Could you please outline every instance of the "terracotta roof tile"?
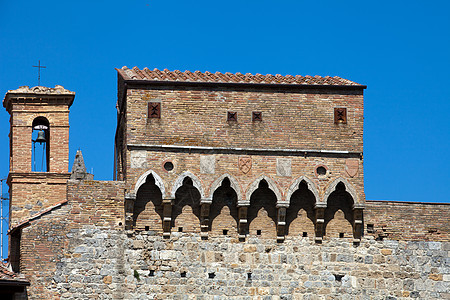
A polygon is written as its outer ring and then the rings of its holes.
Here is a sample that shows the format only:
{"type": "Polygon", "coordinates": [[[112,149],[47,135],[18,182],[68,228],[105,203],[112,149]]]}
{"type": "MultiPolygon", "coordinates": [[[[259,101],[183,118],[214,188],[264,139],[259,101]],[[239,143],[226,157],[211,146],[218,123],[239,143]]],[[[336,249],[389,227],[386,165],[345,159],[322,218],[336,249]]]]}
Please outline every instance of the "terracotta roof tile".
{"type": "Polygon", "coordinates": [[[19,282],[23,282],[28,283],[24,275],[23,274],[19,274],[12,271],[9,264],[2,262],[0,262],[0,280],[4,281],[19,282]]]}
{"type": "Polygon", "coordinates": [[[152,70],[145,68],[141,70],[135,66],[131,69],[125,66],[120,69],[116,69],[125,80],[169,81],[190,82],[245,83],[272,84],[312,85],[323,85],[346,86],[364,86],[355,82],[336,76],[332,77],[328,76],[322,77],[317,75],[313,76],[308,75],[304,76],[296,75],[287,75],[283,76],[279,74],[273,75],[270,74],[262,75],[258,73],[254,75],[249,73],[244,74],[238,73],[233,74],[228,72],[224,73],[217,72],[213,73],[207,71],[203,73],[199,71],[192,72],[187,70],[183,72],[178,70],[172,71],[165,69],[161,71],[157,69],[152,70]]]}

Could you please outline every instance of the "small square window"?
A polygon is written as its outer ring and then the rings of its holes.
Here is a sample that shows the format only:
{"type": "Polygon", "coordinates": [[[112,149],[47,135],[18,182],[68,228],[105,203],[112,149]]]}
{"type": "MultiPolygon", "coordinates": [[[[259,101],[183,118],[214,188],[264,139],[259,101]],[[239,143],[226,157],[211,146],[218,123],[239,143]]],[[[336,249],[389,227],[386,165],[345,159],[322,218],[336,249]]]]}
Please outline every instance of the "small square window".
{"type": "Polygon", "coordinates": [[[148,105],[148,118],[160,118],[161,116],[161,103],[159,102],[149,102],[148,105]]]}
{"type": "Polygon", "coordinates": [[[232,121],[237,122],[237,112],[234,112],[228,111],[227,116],[227,121],[232,121]]]}
{"type": "Polygon", "coordinates": [[[347,122],[347,109],[345,108],[334,108],[334,123],[337,124],[341,124],[339,123],[346,124],[347,122]]]}
{"type": "Polygon", "coordinates": [[[261,122],[262,120],[262,112],[253,112],[252,115],[252,121],[255,122],[261,122]]]}

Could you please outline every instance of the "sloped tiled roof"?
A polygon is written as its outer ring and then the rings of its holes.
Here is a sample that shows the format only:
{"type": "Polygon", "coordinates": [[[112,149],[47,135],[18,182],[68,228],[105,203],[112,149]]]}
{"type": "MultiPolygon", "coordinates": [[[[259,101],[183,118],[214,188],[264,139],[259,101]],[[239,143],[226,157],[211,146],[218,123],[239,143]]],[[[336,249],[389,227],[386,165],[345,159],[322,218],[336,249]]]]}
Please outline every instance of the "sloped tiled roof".
{"type": "Polygon", "coordinates": [[[0,262],[0,281],[6,282],[5,281],[13,283],[11,284],[17,283],[21,283],[29,286],[29,282],[28,282],[23,274],[19,274],[12,271],[10,269],[9,265],[3,262],[0,262]]]}
{"type": "Polygon", "coordinates": [[[145,68],[141,70],[137,67],[129,68],[125,66],[120,69],[116,69],[125,80],[137,80],[160,81],[185,82],[229,83],[281,84],[292,85],[312,85],[351,86],[364,86],[352,81],[336,76],[332,77],[328,76],[323,77],[319,76],[302,76],[298,75],[294,76],[290,75],[283,76],[278,74],[274,75],[269,74],[265,75],[259,74],[224,73],[216,72],[217,73],[194,71],[196,72],[186,71],[182,72],[178,70],[172,71],[165,69],[161,71],[157,69],[152,70],[145,68]]]}

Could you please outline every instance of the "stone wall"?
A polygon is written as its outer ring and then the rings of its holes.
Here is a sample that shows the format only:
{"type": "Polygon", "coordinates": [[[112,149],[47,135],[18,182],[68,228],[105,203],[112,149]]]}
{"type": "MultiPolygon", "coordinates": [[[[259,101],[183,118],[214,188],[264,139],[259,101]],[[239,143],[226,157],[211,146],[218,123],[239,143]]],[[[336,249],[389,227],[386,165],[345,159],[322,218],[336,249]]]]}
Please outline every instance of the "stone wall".
{"type": "Polygon", "coordinates": [[[243,243],[238,243],[234,237],[215,237],[203,242],[198,234],[174,233],[170,240],[163,240],[160,235],[153,235],[149,232],[127,234],[118,230],[107,230],[92,226],[83,226],[70,232],[71,239],[63,251],[63,257],[58,264],[49,289],[63,298],[134,299],[412,299],[450,299],[450,292],[450,243],[415,241],[408,242],[391,240],[377,241],[370,237],[364,239],[359,247],[352,246],[350,241],[334,238],[316,246],[311,238],[287,238],[283,245],[271,240],[254,237],[243,243]]]}

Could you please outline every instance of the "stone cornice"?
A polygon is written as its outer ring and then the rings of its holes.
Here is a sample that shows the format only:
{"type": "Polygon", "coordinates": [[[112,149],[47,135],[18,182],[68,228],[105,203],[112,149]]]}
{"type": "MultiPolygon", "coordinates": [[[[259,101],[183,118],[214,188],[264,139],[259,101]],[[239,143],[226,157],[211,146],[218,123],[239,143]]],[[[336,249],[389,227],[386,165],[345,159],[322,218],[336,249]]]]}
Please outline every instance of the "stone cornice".
{"type": "Polygon", "coordinates": [[[59,85],[56,85],[55,88],[52,88],[40,86],[33,87],[23,86],[15,90],[10,90],[7,92],[3,101],[3,106],[10,112],[12,102],[35,103],[40,103],[52,101],[60,101],[66,104],[70,107],[72,104],[75,96],[75,92],[70,91],[59,85]]]}

